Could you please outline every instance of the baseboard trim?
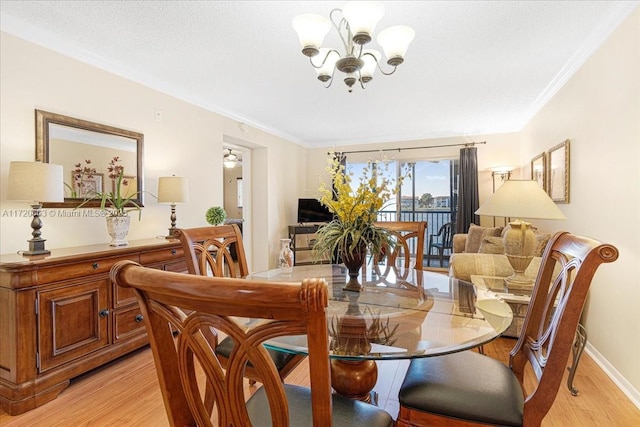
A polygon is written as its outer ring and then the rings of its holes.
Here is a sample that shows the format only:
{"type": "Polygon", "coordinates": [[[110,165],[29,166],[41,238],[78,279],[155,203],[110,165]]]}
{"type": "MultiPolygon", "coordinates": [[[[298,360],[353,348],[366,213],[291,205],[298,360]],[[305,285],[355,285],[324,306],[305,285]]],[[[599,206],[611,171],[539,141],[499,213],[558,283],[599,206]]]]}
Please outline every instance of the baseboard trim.
{"type": "Polygon", "coordinates": [[[588,342],[586,342],[585,351],[605,373],[616,385],[631,401],[640,410],[640,391],[634,388],[632,384],[621,375],[609,361],[588,342]]]}

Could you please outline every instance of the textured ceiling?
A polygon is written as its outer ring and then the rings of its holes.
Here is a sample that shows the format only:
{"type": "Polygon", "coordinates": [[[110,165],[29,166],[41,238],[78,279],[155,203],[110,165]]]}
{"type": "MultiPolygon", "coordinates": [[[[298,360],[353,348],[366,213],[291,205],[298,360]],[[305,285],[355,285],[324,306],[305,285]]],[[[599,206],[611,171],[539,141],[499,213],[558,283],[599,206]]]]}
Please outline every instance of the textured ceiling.
{"type": "MultiPolygon", "coordinates": [[[[392,77],[377,73],[365,91],[357,87],[349,94],[338,73],[331,88],[324,89],[301,51],[290,21],[300,13],[316,13],[328,16],[329,10],[343,6],[343,2],[303,1],[0,1],[0,14],[2,30],[217,112],[310,147],[342,146],[359,143],[518,131],[564,83],[639,2],[588,1],[385,1],[386,12],[375,33],[389,26],[404,24],[414,28],[416,35],[403,63],[392,77]]],[[[325,45],[337,40],[328,36],[325,45]]]]}

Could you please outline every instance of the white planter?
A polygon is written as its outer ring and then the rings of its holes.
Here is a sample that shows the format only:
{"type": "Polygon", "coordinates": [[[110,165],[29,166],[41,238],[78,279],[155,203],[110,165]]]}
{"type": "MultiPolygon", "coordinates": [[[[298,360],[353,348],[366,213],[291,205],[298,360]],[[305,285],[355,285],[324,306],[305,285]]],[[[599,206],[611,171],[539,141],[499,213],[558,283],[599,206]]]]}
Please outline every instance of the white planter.
{"type": "Polygon", "coordinates": [[[108,232],[112,239],[109,246],[124,246],[128,245],[128,241],[126,239],[129,230],[130,222],[130,216],[107,216],[106,220],[108,232]]]}

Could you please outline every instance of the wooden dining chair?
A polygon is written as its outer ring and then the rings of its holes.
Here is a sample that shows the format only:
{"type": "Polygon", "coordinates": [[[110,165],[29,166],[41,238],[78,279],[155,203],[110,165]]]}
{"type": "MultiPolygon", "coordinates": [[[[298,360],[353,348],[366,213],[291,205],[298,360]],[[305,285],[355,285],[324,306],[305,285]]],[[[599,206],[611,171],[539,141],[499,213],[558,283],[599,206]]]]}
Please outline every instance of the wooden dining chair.
{"type": "MultiPolygon", "coordinates": [[[[212,226],[187,229],[177,229],[173,236],[180,240],[186,260],[189,273],[202,276],[242,278],[249,274],[240,228],[235,224],[212,226]],[[232,252],[236,253],[237,263],[233,259],[232,252]]],[[[269,349],[268,351],[274,362],[282,380],[300,363],[305,359],[304,355],[296,354],[269,349]]],[[[235,345],[232,337],[226,336],[215,348],[224,367],[235,345]]],[[[251,384],[260,381],[259,375],[250,363],[245,369],[245,376],[249,379],[251,384]]]]}
{"type": "Polygon", "coordinates": [[[373,262],[376,263],[380,262],[383,256],[386,257],[386,265],[391,266],[409,268],[413,265],[415,269],[421,270],[423,269],[425,238],[427,223],[426,221],[401,221],[393,222],[382,221],[374,223],[378,227],[383,228],[389,231],[395,244],[392,248],[385,248],[384,254],[373,254],[373,262]]]}
{"type": "Polygon", "coordinates": [[[129,260],[119,262],[111,269],[110,278],[117,285],[134,289],[144,317],[168,419],[172,426],[313,426],[317,427],[365,425],[369,427],[390,427],[394,422],[389,414],[373,405],[332,394],[330,381],[329,340],[326,312],[328,293],[325,279],[306,279],[300,283],[280,283],[232,278],[202,277],[147,268],[129,260]],[[264,345],[266,341],[282,335],[306,335],[308,341],[310,388],[283,384],[274,364],[264,345]],[[217,329],[233,337],[236,345],[224,369],[211,341],[212,329],[217,329]],[[249,362],[258,372],[263,385],[246,400],[243,385],[243,372],[249,362]]]}
{"type": "Polygon", "coordinates": [[[578,322],[593,277],[600,264],[614,262],[619,254],[614,246],[564,232],[558,232],[547,245],[520,336],[510,355],[509,367],[495,359],[470,351],[435,357],[412,360],[399,393],[400,408],[396,425],[401,427],[414,426],[467,426],[485,424],[512,426],[539,426],[555,400],[571,351],[578,322]],[[524,371],[529,367],[533,373],[533,387],[524,384],[524,371]],[[553,269],[560,272],[556,277],[553,269]]]}

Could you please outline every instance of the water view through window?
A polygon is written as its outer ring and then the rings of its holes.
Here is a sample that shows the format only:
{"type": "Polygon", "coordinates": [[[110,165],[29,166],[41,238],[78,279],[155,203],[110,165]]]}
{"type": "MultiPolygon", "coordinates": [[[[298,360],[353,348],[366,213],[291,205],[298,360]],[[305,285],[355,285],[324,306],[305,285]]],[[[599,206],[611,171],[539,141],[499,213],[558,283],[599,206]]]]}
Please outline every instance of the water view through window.
{"type": "MultiPolygon", "coordinates": [[[[378,221],[427,221],[428,225],[426,236],[427,241],[429,235],[436,234],[442,225],[455,220],[457,185],[458,159],[441,159],[437,160],[391,161],[387,164],[376,168],[376,173],[386,176],[391,179],[393,188],[400,173],[405,175],[399,194],[393,195],[378,213],[378,221]],[[407,169],[410,173],[407,177],[407,169]]],[[[355,189],[359,184],[367,163],[351,163],[347,161],[346,171],[352,175],[351,187],[355,189]]]]}

